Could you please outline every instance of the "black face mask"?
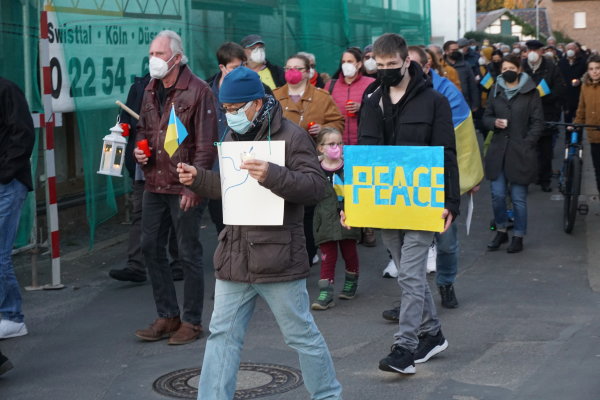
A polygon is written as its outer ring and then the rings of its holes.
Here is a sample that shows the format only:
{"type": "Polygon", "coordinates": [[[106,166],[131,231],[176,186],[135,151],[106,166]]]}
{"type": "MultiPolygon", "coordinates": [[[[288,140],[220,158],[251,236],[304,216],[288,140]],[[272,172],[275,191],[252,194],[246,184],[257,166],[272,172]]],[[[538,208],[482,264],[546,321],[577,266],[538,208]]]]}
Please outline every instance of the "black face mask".
{"type": "Polygon", "coordinates": [[[512,83],[516,81],[518,77],[518,73],[514,71],[510,70],[503,72],[502,75],[504,79],[507,83],[512,83]]]}
{"type": "Polygon", "coordinates": [[[449,56],[452,60],[457,61],[458,61],[462,60],[463,56],[463,54],[459,51],[453,51],[449,56]]]}
{"type": "Polygon", "coordinates": [[[378,69],[377,72],[378,78],[383,86],[391,87],[396,86],[401,82],[405,74],[401,72],[404,65],[398,68],[388,69],[378,69]]]}

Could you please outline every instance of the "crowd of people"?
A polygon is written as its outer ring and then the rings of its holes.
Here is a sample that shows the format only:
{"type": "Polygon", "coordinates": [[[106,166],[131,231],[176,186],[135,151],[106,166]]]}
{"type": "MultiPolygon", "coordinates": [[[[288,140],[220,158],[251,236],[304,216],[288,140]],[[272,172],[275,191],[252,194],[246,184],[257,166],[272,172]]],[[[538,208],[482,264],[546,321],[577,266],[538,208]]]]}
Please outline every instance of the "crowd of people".
{"type": "MultiPolygon", "coordinates": [[[[358,291],[360,263],[356,244],[375,246],[375,230],[346,226],[343,191],[344,146],[438,146],[444,149],[444,183],[443,232],[402,229],[380,229],[380,238],[391,260],[381,275],[398,279],[400,304],[382,313],[384,318],[399,323],[390,353],[379,361],[380,370],[405,374],[415,374],[415,364],[426,362],[448,347],[426,276],[432,258],[442,307],[458,308],[454,285],[458,268],[458,235],[455,220],[459,213],[461,195],[477,192],[484,179],[489,181],[496,233],[487,248],[493,252],[509,241],[508,228],[514,226],[507,253],[523,252],[527,225],[527,195],[530,184],[538,184],[543,192],[552,192],[552,154],[559,133],[543,121],[600,124],[600,57],[576,43],[557,45],[551,37],[545,44],[537,40],[511,44],[478,43],[464,38],[438,45],[409,44],[398,34],[386,33],[364,48],[351,47],[340,53],[338,69],[332,74],[318,73],[316,56],[307,52],[293,54],[281,68],[267,60],[265,40],[252,33],[238,43],[226,42],[215,51],[219,71],[205,81],[196,76],[188,65],[181,39],[174,31],[161,31],[150,44],[149,75],[136,79],[130,90],[126,105],[139,114],[139,121],[123,111],[121,121],[131,124],[132,137],[126,150],[126,166],[133,180],[133,213],[126,268],[110,270],[110,276],[119,281],[144,282],[149,276],[158,318],[148,327],[134,332],[140,340],[151,342],[167,339],[170,346],[190,343],[203,336],[204,286],[203,250],[199,221],[207,208],[219,239],[213,259],[216,277],[214,302],[203,364],[199,386],[199,399],[233,399],[245,332],[259,296],[264,299],[275,317],[287,344],[298,352],[305,386],[313,399],[341,399],[341,389],[327,345],[310,312],[330,310],[335,304],[335,270],[339,250],[345,263],[345,279],[337,298],[348,301],[354,299],[358,291]],[[219,164],[214,142],[285,141],[285,164],[279,165],[255,158],[242,159],[241,168],[261,186],[285,201],[282,226],[224,225],[219,164]],[[172,108],[189,135],[172,154],[164,145],[172,108]],[[311,303],[306,286],[311,266],[320,262],[319,295],[311,303]],[[177,302],[175,280],[184,280],[182,306],[177,302]],[[150,152],[135,145],[147,140],[150,152]],[[476,132],[486,144],[482,155],[476,132]]],[[[2,227],[0,267],[0,339],[27,335],[18,288],[10,258],[20,208],[31,182],[28,160],[33,146],[31,116],[18,116],[11,108],[23,96],[15,85],[0,79],[0,101],[12,98],[0,107],[0,220],[2,227]]],[[[597,180],[600,175],[600,129],[587,129],[597,180]]],[[[0,354],[0,373],[7,371],[11,362],[0,354]]]]}

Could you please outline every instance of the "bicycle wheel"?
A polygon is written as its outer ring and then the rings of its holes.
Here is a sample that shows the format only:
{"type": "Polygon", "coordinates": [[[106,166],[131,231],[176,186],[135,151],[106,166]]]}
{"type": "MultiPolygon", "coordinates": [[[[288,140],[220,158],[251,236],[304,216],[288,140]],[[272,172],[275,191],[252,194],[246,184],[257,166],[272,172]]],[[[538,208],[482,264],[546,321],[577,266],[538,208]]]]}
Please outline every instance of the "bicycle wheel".
{"type": "Polygon", "coordinates": [[[580,192],[581,180],[581,159],[574,154],[568,162],[565,180],[564,207],[563,210],[563,228],[566,233],[571,233],[574,227],[578,206],[578,200],[580,192]]]}

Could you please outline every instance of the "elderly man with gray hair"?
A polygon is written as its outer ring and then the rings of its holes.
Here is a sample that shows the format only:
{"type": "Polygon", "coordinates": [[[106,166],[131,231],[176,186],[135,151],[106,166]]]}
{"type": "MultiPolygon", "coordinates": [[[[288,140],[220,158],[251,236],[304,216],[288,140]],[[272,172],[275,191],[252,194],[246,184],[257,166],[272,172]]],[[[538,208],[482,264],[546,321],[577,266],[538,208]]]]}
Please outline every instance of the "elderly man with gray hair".
{"type": "Polygon", "coordinates": [[[152,78],[146,87],[142,103],[136,138],[138,144],[134,152],[137,161],[142,167],[146,178],[142,206],[142,251],[151,281],[158,317],[147,329],[138,330],[135,335],[146,341],[155,341],[169,337],[169,344],[176,345],[189,343],[199,338],[203,330],[201,325],[204,293],[204,286],[200,224],[203,207],[198,196],[180,183],[176,169],[177,163],[181,162],[205,169],[211,169],[216,154],[213,144],[217,138],[217,123],[214,97],[209,86],[190,71],[184,54],[180,36],[172,31],[165,30],[160,32],[151,43],[149,53],[149,71],[152,78]],[[166,248],[170,218],[177,241],[180,260],[184,273],[183,311],[181,315],[166,253],[166,248]],[[178,138],[174,141],[166,137],[172,111],[188,133],[183,137],[183,129],[178,125],[178,138]]]}

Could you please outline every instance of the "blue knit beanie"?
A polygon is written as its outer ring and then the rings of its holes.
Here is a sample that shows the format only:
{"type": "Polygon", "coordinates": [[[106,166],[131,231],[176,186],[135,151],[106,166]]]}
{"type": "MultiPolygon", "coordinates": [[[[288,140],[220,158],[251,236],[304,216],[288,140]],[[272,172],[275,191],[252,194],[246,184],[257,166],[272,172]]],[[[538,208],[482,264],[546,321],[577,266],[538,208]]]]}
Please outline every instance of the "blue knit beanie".
{"type": "Polygon", "coordinates": [[[242,103],[258,99],[265,97],[265,90],[258,74],[247,67],[238,67],[226,75],[221,85],[219,92],[219,99],[220,103],[242,103]]]}

